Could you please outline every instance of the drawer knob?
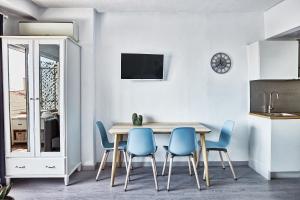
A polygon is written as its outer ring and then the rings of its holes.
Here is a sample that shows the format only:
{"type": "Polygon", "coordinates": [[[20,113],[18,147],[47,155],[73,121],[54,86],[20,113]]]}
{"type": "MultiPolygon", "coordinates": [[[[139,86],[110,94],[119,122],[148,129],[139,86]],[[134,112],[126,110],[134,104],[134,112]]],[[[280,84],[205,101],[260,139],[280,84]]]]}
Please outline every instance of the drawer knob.
{"type": "Polygon", "coordinates": [[[57,167],[55,166],[50,166],[46,165],[46,168],[52,169],[57,167]]]}
{"type": "Polygon", "coordinates": [[[15,168],[22,169],[26,168],[24,164],[23,166],[15,166],[15,168]]]}

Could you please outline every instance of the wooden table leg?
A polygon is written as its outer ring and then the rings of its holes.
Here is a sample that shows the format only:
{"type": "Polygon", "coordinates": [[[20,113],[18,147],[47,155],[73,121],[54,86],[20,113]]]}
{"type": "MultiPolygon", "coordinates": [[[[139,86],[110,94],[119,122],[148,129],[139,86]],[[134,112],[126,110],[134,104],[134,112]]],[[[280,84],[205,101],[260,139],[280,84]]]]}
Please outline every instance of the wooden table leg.
{"type": "MultiPolygon", "coordinates": [[[[196,164],[196,169],[198,166],[198,162],[199,162],[201,161],[197,159],[199,159],[199,150],[197,147],[196,150],[194,154],[194,160],[196,164]]],[[[198,142],[198,137],[197,139],[197,144],[198,142]]],[[[201,140],[200,141],[201,143],[201,140]]]]}
{"type": "Polygon", "coordinates": [[[209,180],[208,165],[207,153],[206,148],[205,137],[205,133],[201,134],[200,133],[200,138],[202,150],[202,153],[204,165],[205,175],[206,180],[206,184],[209,188],[210,184],[209,180]]]}
{"type": "MultiPolygon", "coordinates": [[[[117,166],[119,169],[122,165],[122,157],[120,151],[118,151],[117,154],[117,166]]],[[[120,138],[119,139],[120,142],[123,138],[123,135],[119,135],[120,138]]]]}
{"type": "Polygon", "coordinates": [[[113,188],[114,184],[115,176],[116,172],[117,160],[118,149],[118,145],[120,141],[120,134],[115,134],[114,139],[114,143],[113,158],[112,163],[111,178],[111,185],[113,188]]]}

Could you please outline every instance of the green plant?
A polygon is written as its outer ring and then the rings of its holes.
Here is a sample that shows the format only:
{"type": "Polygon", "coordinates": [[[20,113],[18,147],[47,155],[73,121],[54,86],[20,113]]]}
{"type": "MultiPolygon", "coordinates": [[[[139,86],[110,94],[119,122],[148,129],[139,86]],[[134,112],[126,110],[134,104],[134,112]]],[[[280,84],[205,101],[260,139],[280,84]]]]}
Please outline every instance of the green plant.
{"type": "Polygon", "coordinates": [[[141,126],[143,122],[143,116],[141,115],[137,115],[137,113],[133,113],[132,116],[132,121],[133,125],[137,126],[141,126]]]}
{"type": "Polygon", "coordinates": [[[0,184],[0,200],[12,200],[13,198],[9,196],[8,195],[11,189],[12,185],[10,184],[7,186],[1,186],[0,184]]]}

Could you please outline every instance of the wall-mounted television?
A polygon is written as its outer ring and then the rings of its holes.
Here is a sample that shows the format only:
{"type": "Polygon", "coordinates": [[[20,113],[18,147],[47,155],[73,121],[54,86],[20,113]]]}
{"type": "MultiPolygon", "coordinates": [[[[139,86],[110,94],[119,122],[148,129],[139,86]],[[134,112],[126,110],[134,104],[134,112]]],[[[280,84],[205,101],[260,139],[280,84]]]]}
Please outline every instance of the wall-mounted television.
{"type": "Polygon", "coordinates": [[[127,53],[121,53],[121,79],[163,79],[163,71],[164,55],[160,54],[149,54],[127,53]]]}

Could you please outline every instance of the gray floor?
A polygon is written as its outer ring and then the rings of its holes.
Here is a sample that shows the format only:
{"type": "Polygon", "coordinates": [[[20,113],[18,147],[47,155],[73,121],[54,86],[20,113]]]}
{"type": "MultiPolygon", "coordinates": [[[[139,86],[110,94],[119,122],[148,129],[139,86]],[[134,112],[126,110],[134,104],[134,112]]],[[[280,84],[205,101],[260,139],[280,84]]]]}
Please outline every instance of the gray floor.
{"type": "MultiPolygon", "coordinates": [[[[220,199],[224,200],[228,199],[233,200],[300,200],[300,179],[276,179],[271,181],[267,181],[251,169],[245,166],[236,167],[236,172],[239,178],[237,182],[232,179],[229,167],[224,170],[220,167],[210,167],[211,187],[205,188],[205,183],[201,178],[201,191],[196,190],[196,182],[194,176],[188,176],[188,167],[175,167],[171,179],[171,191],[166,192],[167,176],[162,177],[159,174],[158,181],[160,191],[156,192],[154,188],[154,184],[151,167],[144,168],[140,167],[133,170],[133,175],[129,183],[127,193],[123,190],[125,175],[124,169],[118,171],[115,187],[110,187],[110,170],[106,168],[99,181],[95,182],[96,171],[84,171],[79,173],[75,173],[71,178],[71,185],[66,187],[63,183],[63,179],[17,179],[13,180],[13,188],[11,195],[17,200],[31,200],[36,199],[41,200],[45,199],[49,200],[70,199],[74,200],[79,199],[128,199],[132,200],[137,199],[159,199],[163,200],[168,199],[192,199],[215,200],[220,199]]],[[[157,170],[161,173],[161,166],[157,170]]],[[[202,167],[199,171],[202,173],[202,167]]]]}

